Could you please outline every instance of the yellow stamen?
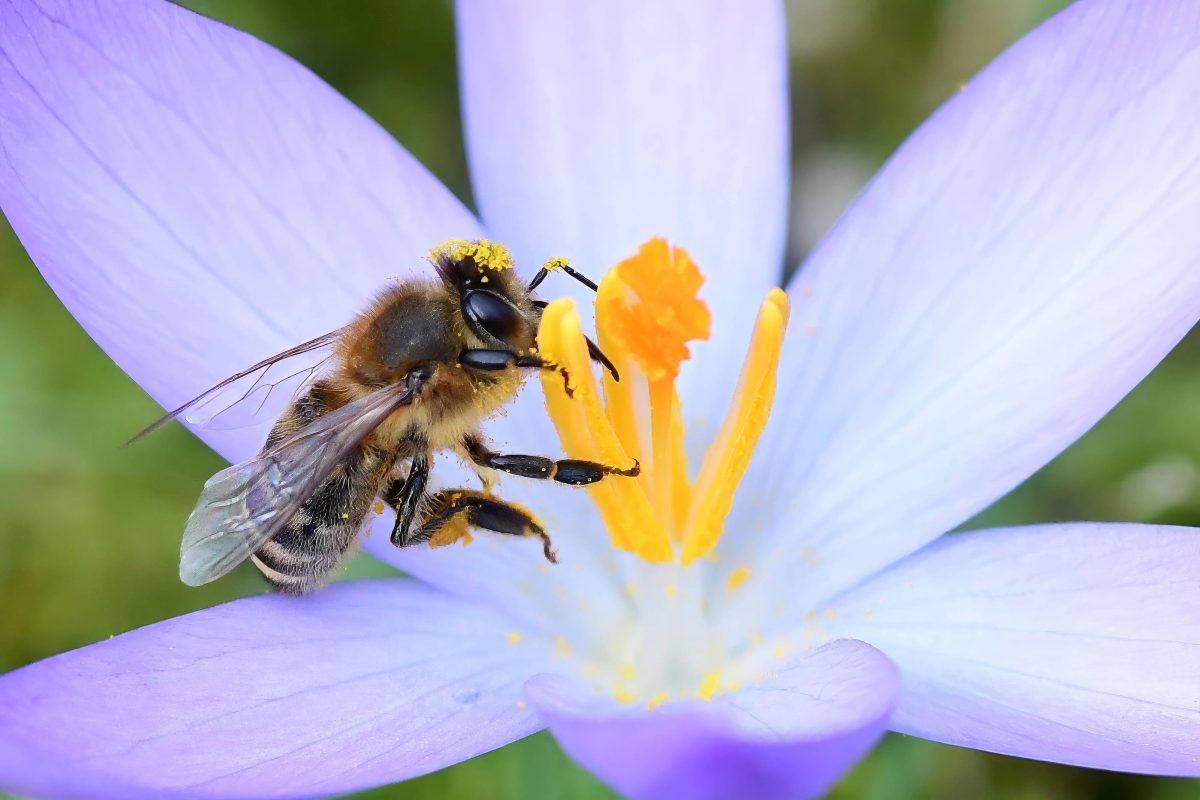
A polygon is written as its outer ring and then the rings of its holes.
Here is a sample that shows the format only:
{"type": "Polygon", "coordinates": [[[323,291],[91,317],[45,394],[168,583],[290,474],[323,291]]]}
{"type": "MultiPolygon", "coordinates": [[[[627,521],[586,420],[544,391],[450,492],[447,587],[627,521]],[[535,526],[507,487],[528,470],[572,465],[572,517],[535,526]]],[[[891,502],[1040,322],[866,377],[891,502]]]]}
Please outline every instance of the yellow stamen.
{"type": "MultiPolygon", "coordinates": [[[[773,289],[762,306],[734,400],[693,485],[689,478],[684,442],[683,410],[675,386],[682,362],[690,357],[689,343],[709,336],[710,316],[706,305],[696,296],[705,279],[686,251],[654,238],[603,277],[596,298],[597,343],[620,372],[620,382],[603,373],[601,395],[574,307],[569,300],[555,301],[544,309],[537,342],[543,357],[568,372],[570,392],[564,390],[560,373],[547,370],[542,376],[549,411],[568,456],[626,469],[636,460],[642,471],[636,479],[614,475],[589,488],[615,545],[656,563],[677,558],[685,565],[710,552],[720,536],[736,490],[768,418],[774,394],[776,369],[788,316],[787,295],[773,289]]],[[[731,574],[730,590],[736,588],[749,572],[731,574]]]]}
{"type": "Polygon", "coordinates": [[[771,291],[761,307],[747,356],[733,401],[720,430],[705,456],[693,493],[696,501],[692,508],[683,537],[682,563],[687,565],[715,545],[723,530],[725,519],[732,505],[734,494],[749,464],[751,456],[769,416],[774,396],[777,368],[788,317],[788,301],[785,293],[776,289],[771,291]]]}
{"type": "MultiPolygon", "coordinates": [[[[596,461],[624,469],[632,466],[634,460],[626,452],[603,410],[597,385],[591,367],[579,319],[570,300],[564,299],[553,302],[544,310],[538,333],[539,350],[542,356],[566,370],[570,380],[571,397],[564,392],[562,378],[555,370],[545,370],[542,377],[548,408],[566,452],[573,457],[596,461]]],[[[672,556],[670,542],[648,499],[636,481],[616,476],[588,488],[599,509],[615,546],[635,552],[650,561],[668,561],[672,556]]]]}

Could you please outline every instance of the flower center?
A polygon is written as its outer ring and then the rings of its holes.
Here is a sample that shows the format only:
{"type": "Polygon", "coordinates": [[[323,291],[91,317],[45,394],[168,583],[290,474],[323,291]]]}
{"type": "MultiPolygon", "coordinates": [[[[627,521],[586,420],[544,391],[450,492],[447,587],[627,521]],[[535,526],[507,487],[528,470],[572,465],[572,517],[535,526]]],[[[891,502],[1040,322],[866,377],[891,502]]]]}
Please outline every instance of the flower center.
{"type": "Polygon", "coordinates": [[[643,466],[638,479],[612,477],[588,488],[615,546],[653,563],[676,561],[685,567],[712,550],[721,536],[733,499],[770,412],[775,390],[775,377],[788,316],[788,298],[782,290],[772,289],[762,304],[733,400],[694,480],[690,478],[685,450],[682,408],[675,384],[682,362],[690,357],[689,342],[709,338],[710,313],[697,294],[705,279],[686,251],[656,237],[607,273],[599,285],[596,304],[597,342],[622,376],[619,382],[606,372],[598,385],[590,363],[587,345],[574,304],[568,298],[551,302],[544,310],[538,334],[540,354],[567,369],[573,395],[568,396],[557,373],[543,375],[547,406],[567,456],[626,467],[635,459],[643,466]]]}

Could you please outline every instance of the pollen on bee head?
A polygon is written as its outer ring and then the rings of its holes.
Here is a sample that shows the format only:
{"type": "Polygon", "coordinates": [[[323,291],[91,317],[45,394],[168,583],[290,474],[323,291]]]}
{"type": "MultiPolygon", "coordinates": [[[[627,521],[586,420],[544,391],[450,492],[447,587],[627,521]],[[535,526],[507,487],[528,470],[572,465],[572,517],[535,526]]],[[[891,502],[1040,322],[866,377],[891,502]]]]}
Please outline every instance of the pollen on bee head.
{"type": "Polygon", "coordinates": [[[452,239],[443,242],[431,249],[429,258],[435,262],[442,257],[455,261],[461,261],[467,258],[473,259],[479,268],[500,271],[512,269],[515,265],[511,253],[504,245],[485,239],[474,241],[459,239],[452,239]]]}
{"type": "Polygon", "coordinates": [[[549,260],[544,263],[543,267],[546,271],[551,272],[568,267],[571,264],[567,258],[559,257],[549,259],[549,260]]]}

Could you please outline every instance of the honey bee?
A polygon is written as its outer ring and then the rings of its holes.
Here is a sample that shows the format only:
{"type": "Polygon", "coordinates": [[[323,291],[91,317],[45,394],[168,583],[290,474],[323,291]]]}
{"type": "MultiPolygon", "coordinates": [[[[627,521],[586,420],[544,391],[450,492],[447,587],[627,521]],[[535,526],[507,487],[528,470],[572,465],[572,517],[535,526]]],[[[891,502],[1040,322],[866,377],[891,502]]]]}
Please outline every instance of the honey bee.
{"type": "MultiPolygon", "coordinates": [[[[259,455],[224,469],[207,481],[183,532],[179,577],[190,586],[211,582],[249,558],[276,591],[304,594],[325,584],[349,557],[368,512],[380,497],[397,512],[390,542],[401,548],[428,542],[440,532],[468,525],[497,533],[541,538],[546,559],[556,561],[549,534],[529,512],[490,493],[489,470],[576,486],[594,483],[612,475],[636,477],[639,464],[623,467],[578,460],[493,452],[480,431],[480,424],[514,397],[529,370],[557,370],[570,393],[567,373],[538,356],[534,340],[544,304],[531,294],[553,267],[560,267],[594,291],[597,285],[564,264],[548,264],[526,285],[520,281],[504,249],[490,243],[455,241],[433,250],[436,278],[388,287],[349,325],[271,357],[226,380],[155,422],[135,440],[186,412],[236,381],[257,375],[286,359],[324,348],[330,351],[327,371],[309,370],[310,379],[275,423],[259,455]],[[462,489],[427,492],[432,455],[443,450],[455,451],[479,472],[485,491],[462,489]]],[[[619,379],[611,362],[589,338],[589,355],[619,379]]]]}

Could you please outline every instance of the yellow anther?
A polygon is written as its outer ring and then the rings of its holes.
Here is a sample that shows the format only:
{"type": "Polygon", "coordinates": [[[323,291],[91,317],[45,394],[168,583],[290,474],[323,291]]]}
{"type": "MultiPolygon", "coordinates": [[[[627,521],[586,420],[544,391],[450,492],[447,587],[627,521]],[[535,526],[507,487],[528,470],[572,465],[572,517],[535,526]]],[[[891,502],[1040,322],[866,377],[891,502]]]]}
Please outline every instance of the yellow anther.
{"type": "MultiPolygon", "coordinates": [[[[543,312],[538,335],[539,350],[544,357],[567,371],[571,390],[570,397],[564,390],[561,376],[557,371],[546,370],[542,376],[548,410],[554,422],[564,449],[569,456],[625,468],[632,466],[634,458],[627,453],[603,409],[598,387],[592,370],[579,318],[571,301],[565,299],[552,302],[543,312]]],[[[615,475],[588,488],[599,509],[614,545],[632,551],[653,562],[669,561],[673,555],[667,534],[638,481],[615,475]]]]}
{"type": "Polygon", "coordinates": [[[724,521],[732,506],[734,495],[769,416],[774,397],[777,368],[788,317],[788,300],[785,293],[777,289],[771,291],[761,307],[747,356],[733,401],[720,430],[705,456],[699,475],[692,491],[695,498],[683,538],[682,563],[689,564],[715,544],[723,531],[724,521]]]}

